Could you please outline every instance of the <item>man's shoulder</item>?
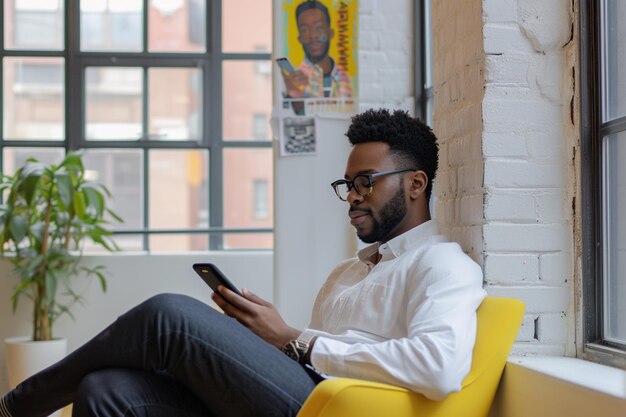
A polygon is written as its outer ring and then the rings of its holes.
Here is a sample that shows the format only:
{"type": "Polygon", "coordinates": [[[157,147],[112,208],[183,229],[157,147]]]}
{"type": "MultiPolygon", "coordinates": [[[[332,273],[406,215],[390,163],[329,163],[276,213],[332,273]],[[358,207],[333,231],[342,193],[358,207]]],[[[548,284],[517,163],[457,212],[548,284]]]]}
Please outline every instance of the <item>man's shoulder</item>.
{"type": "Polygon", "coordinates": [[[412,268],[416,268],[421,271],[429,271],[430,274],[445,276],[458,273],[482,276],[482,270],[477,262],[472,259],[463,249],[458,243],[449,241],[445,237],[438,235],[430,238],[428,243],[422,246],[419,250],[415,251],[408,261],[412,264],[412,268]]]}
{"type": "Polygon", "coordinates": [[[344,271],[352,266],[356,263],[360,262],[358,258],[354,257],[352,258],[345,259],[336,264],[331,273],[331,274],[335,273],[339,273],[343,271],[344,271]]]}

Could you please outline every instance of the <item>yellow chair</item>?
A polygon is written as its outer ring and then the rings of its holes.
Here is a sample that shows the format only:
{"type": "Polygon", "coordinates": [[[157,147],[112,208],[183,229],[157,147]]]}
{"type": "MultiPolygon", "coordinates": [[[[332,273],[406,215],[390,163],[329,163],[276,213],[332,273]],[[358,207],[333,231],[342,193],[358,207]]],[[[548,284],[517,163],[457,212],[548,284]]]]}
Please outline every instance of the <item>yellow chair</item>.
{"type": "Polygon", "coordinates": [[[330,379],[318,384],[296,417],[458,417],[484,417],[488,415],[492,403],[510,350],[520,327],[524,309],[523,303],[516,299],[487,297],[480,306],[477,313],[477,338],[470,372],[463,382],[461,391],[451,394],[442,401],[432,401],[421,395],[406,389],[385,384],[345,378],[330,379]]]}

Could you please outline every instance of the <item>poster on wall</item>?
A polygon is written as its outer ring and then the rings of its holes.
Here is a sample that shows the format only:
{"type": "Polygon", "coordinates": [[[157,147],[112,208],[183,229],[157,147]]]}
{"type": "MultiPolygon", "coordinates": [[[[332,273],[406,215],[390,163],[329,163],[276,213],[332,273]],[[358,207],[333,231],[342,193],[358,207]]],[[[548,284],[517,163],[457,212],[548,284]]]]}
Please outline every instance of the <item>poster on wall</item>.
{"type": "Polygon", "coordinates": [[[281,89],[282,97],[280,113],[282,117],[303,116],[310,117],[318,113],[353,113],[356,109],[356,100],[358,96],[358,0],[282,0],[282,9],[283,39],[276,63],[281,75],[282,85],[281,89]]]}

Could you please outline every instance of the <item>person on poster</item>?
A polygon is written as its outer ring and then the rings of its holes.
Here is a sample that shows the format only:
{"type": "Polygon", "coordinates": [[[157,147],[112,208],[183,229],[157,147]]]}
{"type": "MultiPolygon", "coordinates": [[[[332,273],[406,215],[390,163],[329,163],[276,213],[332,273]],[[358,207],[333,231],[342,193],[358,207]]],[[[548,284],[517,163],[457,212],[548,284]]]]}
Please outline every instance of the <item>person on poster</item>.
{"type": "Polygon", "coordinates": [[[286,85],[286,94],[288,98],[331,97],[352,97],[353,93],[351,80],[349,74],[329,55],[330,43],[334,36],[334,31],[331,27],[330,15],[327,7],[318,0],[307,0],[298,5],[295,14],[298,31],[298,39],[303,48],[305,58],[295,71],[281,71],[286,85]]]}

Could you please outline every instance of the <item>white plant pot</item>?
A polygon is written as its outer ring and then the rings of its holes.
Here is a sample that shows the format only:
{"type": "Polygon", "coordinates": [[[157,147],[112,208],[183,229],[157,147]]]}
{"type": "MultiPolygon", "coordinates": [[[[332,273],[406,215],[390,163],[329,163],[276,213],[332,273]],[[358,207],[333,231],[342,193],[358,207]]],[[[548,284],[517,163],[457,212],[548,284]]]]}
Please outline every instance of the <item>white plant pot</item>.
{"type": "MultiPolygon", "coordinates": [[[[40,341],[34,342],[28,337],[18,337],[14,338],[5,339],[5,343],[8,375],[9,384],[11,388],[15,388],[18,384],[30,376],[44,369],[62,359],[67,355],[67,339],[60,339],[49,341],[40,341]]],[[[60,411],[50,415],[55,417],[61,415],[60,411]]]]}

